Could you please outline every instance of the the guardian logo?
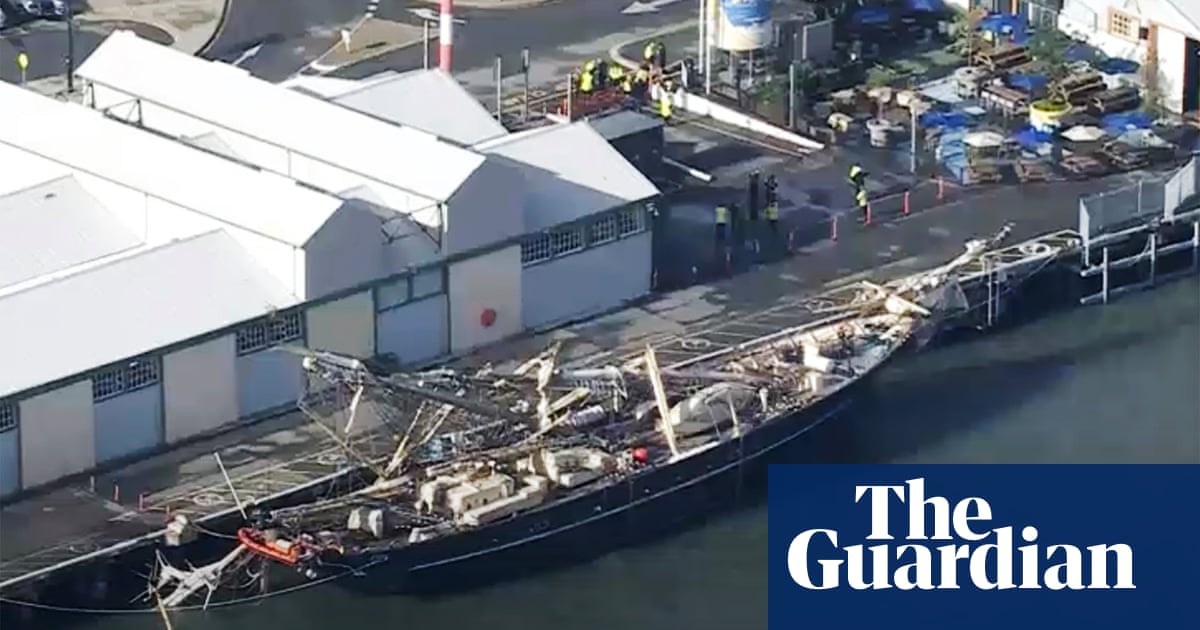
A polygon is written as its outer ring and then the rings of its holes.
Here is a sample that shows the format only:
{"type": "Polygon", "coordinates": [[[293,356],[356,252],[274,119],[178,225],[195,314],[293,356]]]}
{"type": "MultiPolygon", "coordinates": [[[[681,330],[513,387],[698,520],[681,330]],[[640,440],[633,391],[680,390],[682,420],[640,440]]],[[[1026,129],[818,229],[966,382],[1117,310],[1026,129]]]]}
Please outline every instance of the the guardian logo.
{"type": "Polygon", "coordinates": [[[1028,524],[1015,533],[1015,526],[991,527],[992,514],[990,505],[984,498],[968,497],[952,505],[948,499],[938,496],[926,497],[924,478],[907,480],[904,485],[855,486],[855,502],[870,505],[870,541],[892,541],[897,539],[889,529],[889,511],[894,502],[907,507],[908,529],[902,539],[909,543],[839,546],[839,532],[831,529],[808,529],[793,538],[787,550],[787,568],[793,582],[806,589],[818,590],[837,589],[844,583],[854,590],[884,589],[917,590],[961,589],[960,579],[967,577],[974,588],[984,590],[1023,589],[1048,590],[1136,589],[1133,580],[1133,551],[1128,544],[1097,544],[1086,547],[1086,552],[1075,545],[1038,545],[1038,528],[1028,524]],[[922,541],[949,541],[940,545],[926,544],[922,541]],[[1025,544],[1013,547],[1017,535],[1025,544]]]}

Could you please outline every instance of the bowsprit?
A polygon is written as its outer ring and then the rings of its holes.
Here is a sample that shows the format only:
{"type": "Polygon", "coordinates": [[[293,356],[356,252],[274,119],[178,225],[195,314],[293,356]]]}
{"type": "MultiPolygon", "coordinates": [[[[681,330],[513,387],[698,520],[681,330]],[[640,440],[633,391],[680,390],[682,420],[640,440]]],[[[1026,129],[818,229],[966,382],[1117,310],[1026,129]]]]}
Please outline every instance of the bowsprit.
{"type": "Polygon", "coordinates": [[[908,479],[904,485],[856,485],[854,503],[868,502],[871,512],[869,541],[895,541],[889,527],[889,508],[893,497],[908,508],[908,530],[901,545],[888,542],[870,545],[856,544],[839,548],[839,532],[832,529],[809,529],[793,537],[787,552],[788,571],[793,581],[804,589],[823,590],[840,588],[844,583],[854,590],[934,590],[963,588],[959,576],[970,579],[964,587],[985,590],[1025,589],[1072,590],[1136,589],[1133,580],[1133,549],[1127,544],[1095,544],[1082,549],[1072,544],[1038,545],[1039,530],[1031,525],[1018,528],[1010,525],[988,528],[992,520],[992,508],[984,498],[970,496],[954,504],[940,496],[925,497],[925,479],[908,479]],[[927,526],[927,511],[932,511],[932,534],[927,526]],[[947,541],[939,546],[925,542],[947,541]],[[1015,546],[1017,537],[1026,544],[1015,546]]]}

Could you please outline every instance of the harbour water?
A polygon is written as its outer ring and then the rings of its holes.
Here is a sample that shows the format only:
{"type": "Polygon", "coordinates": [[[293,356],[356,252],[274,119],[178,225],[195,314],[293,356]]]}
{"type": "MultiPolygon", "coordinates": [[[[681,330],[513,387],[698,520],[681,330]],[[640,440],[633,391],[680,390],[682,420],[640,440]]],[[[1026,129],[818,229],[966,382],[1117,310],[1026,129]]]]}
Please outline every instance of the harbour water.
{"type": "MultiPolygon", "coordinates": [[[[898,463],[1200,463],[1200,282],[1189,278],[1146,293],[1126,297],[1108,306],[1074,309],[1014,329],[923,352],[918,361],[908,357],[882,373],[877,390],[828,440],[829,462],[898,463]]],[[[172,615],[174,630],[376,630],[382,628],[487,628],[491,630],[585,630],[629,627],[695,630],[766,627],[766,506],[756,504],[654,545],[612,553],[588,564],[468,594],[427,601],[408,598],[363,599],[327,586],[237,609],[172,615]]],[[[104,619],[84,627],[100,630],[150,630],[164,627],[157,615],[130,615],[104,619]]]]}

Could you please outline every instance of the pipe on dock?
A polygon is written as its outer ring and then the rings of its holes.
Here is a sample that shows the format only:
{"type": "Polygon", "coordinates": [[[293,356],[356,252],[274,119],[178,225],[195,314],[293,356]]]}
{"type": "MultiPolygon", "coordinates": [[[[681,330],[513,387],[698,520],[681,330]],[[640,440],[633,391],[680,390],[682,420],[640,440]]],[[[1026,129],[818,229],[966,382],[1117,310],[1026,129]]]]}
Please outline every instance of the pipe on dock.
{"type": "Polygon", "coordinates": [[[690,176],[705,183],[711,183],[716,177],[710,173],[700,170],[664,156],[662,159],[664,163],[668,165],[683,171],[690,176]]]}
{"type": "Polygon", "coordinates": [[[452,68],[453,16],[453,0],[440,0],[439,31],[439,69],[450,74],[452,68]]]}

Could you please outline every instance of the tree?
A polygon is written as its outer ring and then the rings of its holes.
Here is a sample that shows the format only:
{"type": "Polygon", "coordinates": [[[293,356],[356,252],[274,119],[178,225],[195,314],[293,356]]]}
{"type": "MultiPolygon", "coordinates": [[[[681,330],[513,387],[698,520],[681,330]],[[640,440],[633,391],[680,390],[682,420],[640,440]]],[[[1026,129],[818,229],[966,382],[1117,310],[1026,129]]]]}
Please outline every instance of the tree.
{"type": "Polygon", "coordinates": [[[973,63],[973,54],[977,47],[980,23],[987,14],[986,10],[980,9],[976,9],[958,14],[952,27],[955,40],[952,47],[955,52],[964,56],[969,66],[973,63]]]}
{"type": "Polygon", "coordinates": [[[1164,94],[1162,88],[1162,77],[1157,58],[1147,51],[1140,73],[1143,86],[1142,95],[1142,109],[1155,117],[1162,115],[1165,111],[1164,94]]]}
{"type": "Polygon", "coordinates": [[[1072,41],[1056,29],[1044,28],[1039,28],[1030,37],[1026,44],[1026,49],[1050,82],[1061,80],[1069,74],[1069,65],[1065,55],[1072,41]]]}

